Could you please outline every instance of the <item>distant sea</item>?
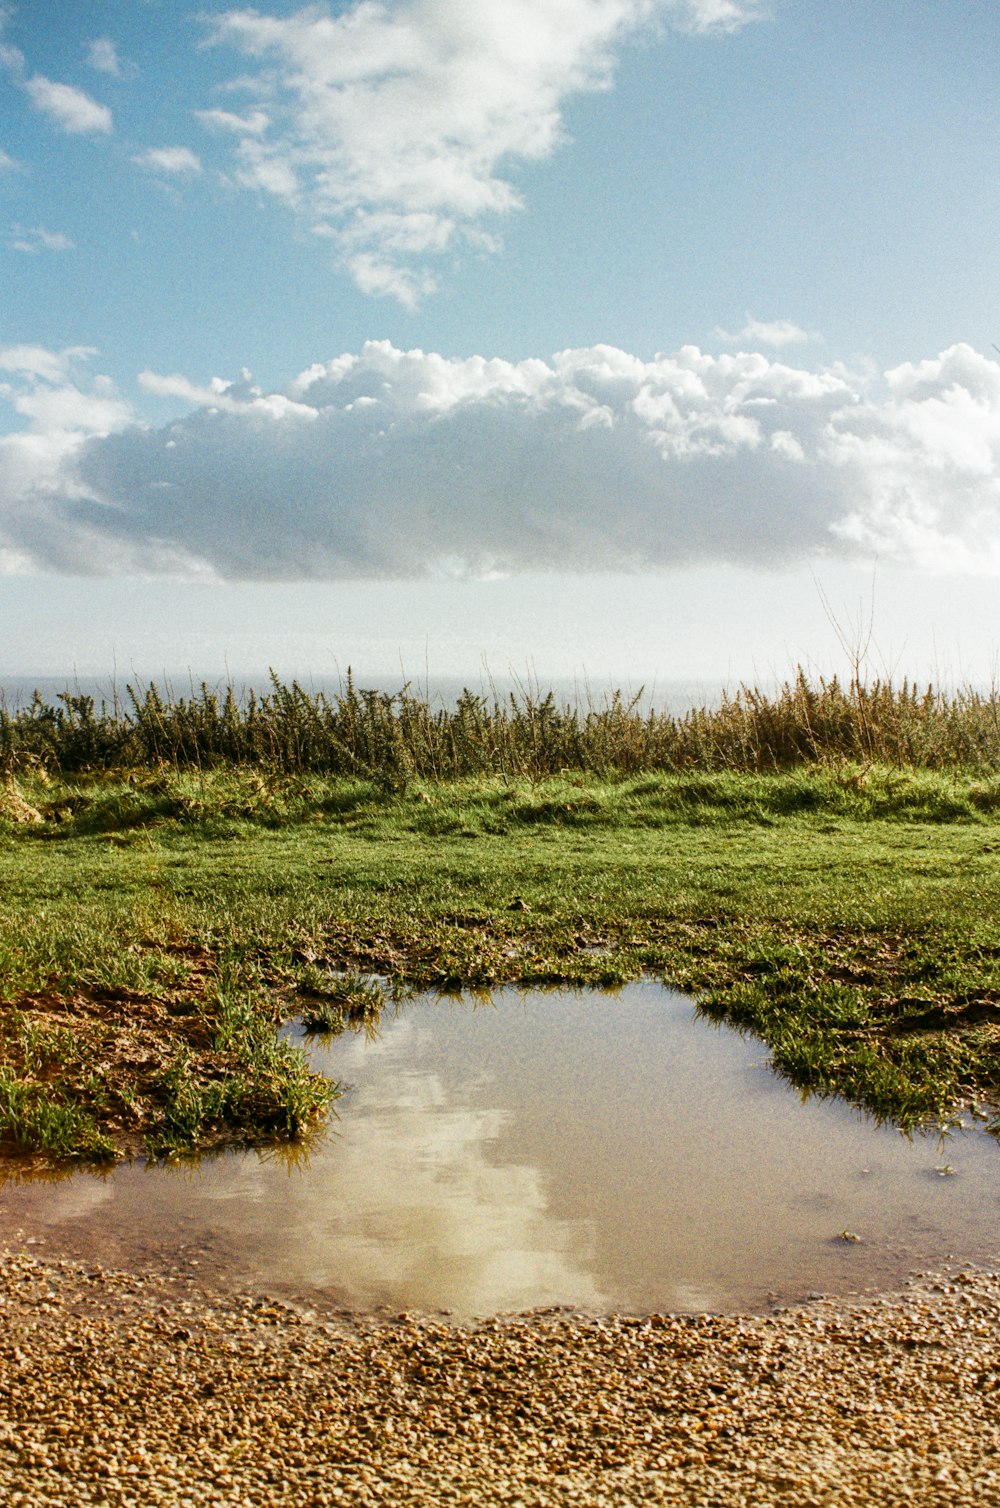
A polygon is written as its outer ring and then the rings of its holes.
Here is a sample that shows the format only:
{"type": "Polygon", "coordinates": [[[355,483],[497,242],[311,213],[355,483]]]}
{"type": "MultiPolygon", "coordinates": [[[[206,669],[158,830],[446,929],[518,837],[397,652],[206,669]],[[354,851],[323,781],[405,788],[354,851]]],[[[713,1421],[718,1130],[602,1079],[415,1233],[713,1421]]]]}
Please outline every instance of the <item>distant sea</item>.
{"type": "MultiPolygon", "coordinates": [[[[646,684],[615,684],[608,680],[585,681],[581,679],[498,676],[485,680],[479,671],[467,677],[433,677],[410,680],[409,693],[436,706],[452,707],[466,688],[492,702],[495,698],[505,701],[510,695],[543,697],[551,690],[558,705],[601,709],[617,689],[627,701],[636,696],[643,711],[652,710],[680,713],[692,707],[718,704],[723,688],[718,684],[682,680],[646,684]]],[[[243,698],[252,691],[262,695],[272,689],[267,672],[248,677],[160,673],[148,677],[133,672],[119,677],[79,675],[60,676],[0,675],[0,700],[9,712],[29,705],[36,691],[46,704],[56,704],[63,694],[93,697],[96,705],[129,707],[129,685],[142,694],[154,681],[161,695],[171,699],[200,695],[203,681],[211,692],[223,694],[231,680],[236,696],[243,698]]],[[[403,678],[354,673],[355,689],[369,689],[391,694],[402,690],[403,678]]],[[[344,687],[341,678],[316,678],[305,675],[298,679],[305,692],[335,698],[344,687]]],[[[286,685],[293,677],[280,677],[286,685]]]]}

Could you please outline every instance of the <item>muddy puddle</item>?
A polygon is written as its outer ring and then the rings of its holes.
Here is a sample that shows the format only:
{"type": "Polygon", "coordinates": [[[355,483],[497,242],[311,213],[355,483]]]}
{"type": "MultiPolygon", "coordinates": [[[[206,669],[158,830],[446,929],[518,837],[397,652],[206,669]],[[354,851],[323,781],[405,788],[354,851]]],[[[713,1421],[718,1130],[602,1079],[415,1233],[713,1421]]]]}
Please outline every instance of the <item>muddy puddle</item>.
{"type": "Polygon", "coordinates": [[[307,1047],[316,1066],[347,1086],[329,1131],[298,1156],[238,1152],[178,1166],[141,1166],[5,1185],[0,1192],[2,1237],[113,1266],[163,1265],[216,1286],[267,1291],[328,1309],[448,1311],[458,1318],[551,1305],[638,1311],[761,1310],[817,1292],[841,1294],[894,1285],[909,1272],[952,1260],[992,1264],[1000,1252],[1000,1146],[967,1116],[965,1130],[907,1138],[836,1101],[805,1100],[770,1071],[762,1043],[701,1019],[689,1000],[648,981],[614,993],[497,991],[487,1000],[419,997],[383,1015],[377,1038],[349,1034],[307,1047]]]}

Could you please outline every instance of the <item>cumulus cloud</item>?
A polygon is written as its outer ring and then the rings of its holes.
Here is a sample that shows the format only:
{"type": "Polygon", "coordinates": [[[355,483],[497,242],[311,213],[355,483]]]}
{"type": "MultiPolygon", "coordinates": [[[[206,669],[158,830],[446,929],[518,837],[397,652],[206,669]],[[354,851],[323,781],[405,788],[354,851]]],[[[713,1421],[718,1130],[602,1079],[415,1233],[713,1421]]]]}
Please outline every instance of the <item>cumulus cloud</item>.
{"type": "Polygon", "coordinates": [[[0,436],[0,572],[32,571],[46,558],[57,569],[73,571],[72,549],[78,531],[75,525],[67,529],[67,510],[77,503],[90,507],[90,493],[77,477],[76,464],[84,443],[136,422],[132,407],[118,396],[108,378],[90,373],[89,362],[96,352],[86,347],[67,347],[57,352],[34,344],[0,346],[0,397],[23,422],[23,429],[0,436]]]}
{"type": "Polygon", "coordinates": [[[189,412],[162,428],[143,427],[104,379],[87,379],[86,353],[25,346],[0,349],[1,393],[30,427],[0,444],[0,546],[40,569],[179,571],[231,579],[319,579],[555,570],[650,569],[708,561],[768,565],[840,555],[1000,573],[1000,364],[960,344],[929,360],[896,368],[875,385],[839,366],[811,369],[757,351],[712,356],[691,345],[648,362],[606,345],[562,352],[548,360],[457,359],[372,341],[358,352],[311,366],[280,392],[263,392],[245,372],[235,381],[142,373],[144,391],[188,405],[189,412]]]}
{"type": "Polygon", "coordinates": [[[211,21],[210,42],[235,48],[262,66],[257,79],[242,81],[256,95],[242,117],[219,110],[199,112],[203,125],[236,134],[235,182],[287,205],[334,241],[342,261],[362,290],[414,305],[436,285],[432,260],[466,247],[496,249],[495,223],[522,203],[511,176],[517,165],[547,158],[566,137],[561,114],[569,96],[610,87],[618,49],[640,28],[663,21],[700,34],[731,31],[759,15],[753,0],[506,0],[503,6],[462,4],[452,0],[357,0],[334,15],[319,4],[283,17],[248,9],[230,10],[211,21]]]}
{"type": "MultiPolygon", "coordinates": [[[[51,444],[61,453],[68,446],[69,451],[90,437],[103,437],[136,421],[132,406],[118,395],[108,377],[90,372],[89,363],[95,352],[89,347],[68,347],[56,352],[40,346],[24,344],[0,347],[0,395],[18,415],[28,421],[27,431],[3,436],[0,444],[9,443],[15,447],[28,439],[30,453],[40,454],[51,444]]],[[[76,479],[69,471],[58,480],[70,493],[80,490],[76,479]]],[[[0,502],[10,502],[10,496],[0,492],[0,502]]]]}
{"type": "Polygon", "coordinates": [[[7,243],[8,248],[30,254],[36,254],[40,251],[60,252],[74,249],[75,244],[68,236],[61,232],[52,232],[40,226],[26,227],[16,224],[11,227],[10,238],[7,243]]]}
{"type": "Polygon", "coordinates": [[[24,86],[34,106],[69,134],[109,133],[113,130],[112,113],[108,107],[99,103],[77,87],[53,81],[41,75],[34,75],[24,86]]]}
{"type": "Polygon", "coordinates": [[[134,156],[132,160],[138,164],[155,171],[177,176],[185,176],[197,174],[202,171],[202,164],[197,155],[186,147],[180,146],[152,148],[134,156]]]}
{"type": "Polygon", "coordinates": [[[962,344],[932,359],[900,366],[885,374],[890,397],[877,414],[860,407],[840,429],[830,449],[831,460],[849,476],[860,474],[866,479],[866,495],[834,526],[837,534],[867,550],[923,560],[938,565],[1000,571],[1000,363],[983,358],[962,344]]]}
{"type": "Polygon", "coordinates": [[[115,44],[111,39],[104,37],[93,39],[87,50],[87,62],[92,69],[117,77],[121,75],[121,67],[115,44]]]}

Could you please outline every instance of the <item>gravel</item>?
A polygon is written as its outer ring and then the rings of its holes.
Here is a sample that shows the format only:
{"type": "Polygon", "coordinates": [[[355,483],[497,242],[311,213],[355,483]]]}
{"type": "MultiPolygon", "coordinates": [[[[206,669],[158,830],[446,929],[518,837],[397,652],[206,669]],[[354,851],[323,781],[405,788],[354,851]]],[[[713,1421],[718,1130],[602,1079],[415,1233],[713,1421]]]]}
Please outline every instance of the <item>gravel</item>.
{"type": "Polygon", "coordinates": [[[8,1505],[387,1504],[623,1505],[917,1505],[922,1508],[1000,1504],[1000,1276],[968,1270],[917,1279],[901,1292],[858,1301],[826,1300],[767,1317],[589,1316],[556,1312],[498,1318],[464,1329],[421,1317],[330,1319],[259,1296],[206,1293],[163,1275],[110,1271],[13,1251],[0,1256],[0,1500],[8,1505]]]}

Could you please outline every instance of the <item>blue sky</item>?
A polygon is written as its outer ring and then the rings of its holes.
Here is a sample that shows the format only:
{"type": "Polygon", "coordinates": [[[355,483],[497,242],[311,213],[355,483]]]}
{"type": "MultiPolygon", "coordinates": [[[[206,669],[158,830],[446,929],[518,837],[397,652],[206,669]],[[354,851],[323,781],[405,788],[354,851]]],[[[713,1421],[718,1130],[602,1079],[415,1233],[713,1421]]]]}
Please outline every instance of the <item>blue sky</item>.
{"type": "Polygon", "coordinates": [[[409,0],[189,8],[162,0],[36,0],[2,7],[0,139],[0,675],[94,673],[111,669],[252,675],[273,661],[286,673],[323,676],[350,661],[373,678],[425,667],[449,676],[532,666],[539,676],[714,681],[838,663],[840,627],[867,617],[874,575],[877,670],[984,677],[1000,640],[992,601],[1000,560],[1000,313],[994,269],[1000,231],[996,5],[942,0],[893,7],[847,0],[409,0]]]}

